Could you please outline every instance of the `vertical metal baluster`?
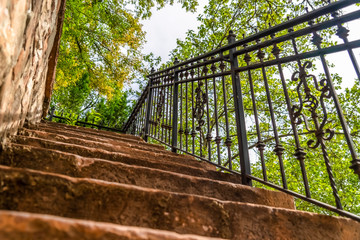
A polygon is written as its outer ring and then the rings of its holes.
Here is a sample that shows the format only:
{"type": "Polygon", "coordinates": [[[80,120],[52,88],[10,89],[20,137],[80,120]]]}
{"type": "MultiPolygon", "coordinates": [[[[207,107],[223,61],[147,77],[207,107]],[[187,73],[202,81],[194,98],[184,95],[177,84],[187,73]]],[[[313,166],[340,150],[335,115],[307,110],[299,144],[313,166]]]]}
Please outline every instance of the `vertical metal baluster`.
{"type": "MultiPolygon", "coordinates": [[[[163,142],[164,134],[164,130],[163,126],[165,123],[165,112],[166,106],[165,108],[166,102],[166,87],[163,86],[162,88],[163,92],[163,97],[164,95],[163,100],[164,98],[163,103],[161,118],[161,122],[160,126],[161,130],[161,138],[160,138],[163,142]]],[[[163,79],[162,85],[165,85],[166,84],[165,77],[164,75],[162,81],[163,79]]]]}
{"type": "MultiPolygon", "coordinates": [[[[252,99],[252,103],[255,123],[257,135],[258,142],[257,140],[256,146],[260,154],[260,162],[261,160],[263,178],[266,182],[267,180],[267,174],[264,156],[264,152],[266,144],[263,142],[262,137],[260,126],[257,109],[255,92],[254,87],[251,70],[249,69],[248,70],[248,78],[250,87],[250,91],[252,99]]],[[[244,60],[249,68],[249,66],[250,66],[251,57],[250,56],[248,52],[245,53],[244,60]]],[[[245,44],[244,49],[249,45],[245,44]]]]}
{"type": "MultiPolygon", "coordinates": [[[[131,134],[134,135],[136,134],[136,129],[135,128],[136,124],[135,126],[136,122],[136,115],[135,117],[131,127],[131,134]]],[[[93,126],[92,127],[93,129],[93,126]]]]}
{"type": "MultiPolygon", "coordinates": [[[[168,122],[169,105],[169,98],[170,100],[169,91],[169,86],[166,86],[165,89],[166,96],[165,99],[165,116],[164,131],[165,135],[164,136],[164,140],[162,141],[166,142],[167,141],[168,133],[168,128],[167,130],[168,122]]],[[[166,84],[167,84],[171,81],[170,80],[169,72],[167,72],[166,84]]]]}
{"type": "MultiPolygon", "coordinates": [[[[241,85],[239,77],[239,74],[235,72],[235,68],[238,68],[238,64],[237,57],[233,55],[237,48],[233,48],[229,50],[231,69],[231,75],[233,87],[234,100],[236,120],[236,125],[238,141],[238,145],[240,160],[241,170],[242,184],[251,186],[252,184],[251,178],[246,177],[251,175],[250,161],[249,157],[246,127],[244,109],[242,95],[241,85]]],[[[230,30],[228,37],[228,43],[230,44],[234,43],[236,37],[234,33],[230,30]]],[[[229,163],[229,168],[232,169],[231,163],[231,159],[229,163]]]]}
{"type": "MultiPolygon", "coordinates": [[[[171,133],[172,126],[173,124],[177,124],[177,122],[175,123],[172,122],[172,118],[174,110],[173,109],[174,105],[173,107],[173,87],[174,89],[173,85],[170,85],[169,88],[169,115],[167,127],[168,132],[169,136],[168,137],[168,141],[169,145],[171,145],[172,131],[171,133]]],[[[172,73],[170,79],[169,83],[173,83],[174,81],[173,73],[174,75],[175,73],[176,72],[172,73]]],[[[177,131],[176,134],[177,136],[177,131]]]]}
{"type": "MultiPolygon", "coordinates": [[[[169,145],[171,145],[171,136],[172,114],[172,101],[173,97],[172,96],[173,90],[173,86],[171,85],[169,86],[168,87],[168,91],[169,101],[168,99],[169,106],[168,119],[168,123],[166,127],[168,133],[168,137],[167,140],[169,145]]],[[[173,82],[173,78],[171,73],[169,80],[169,84],[171,84],[173,82]]]]}
{"type": "MultiPolygon", "coordinates": [[[[183,85],[181,82],[180,86],[180,122],[179,137],[180,145],[179,143],[179,147],[182,151],[182,140],[183,142],[182,136],[184,132],[183,125],[183,90],[182,85],[183,85]]],[[[184,75],[182,70],[179,75],[181,81],[183,80],[183,77],[184,75]]]]}
{"type": "Polygon", "coordinates": [[[161,104],[161,99],[163,98],[162,95],[163,93],[161,85],[162,85],[162,81],[160,77],[159,82],[159,100],[157,104],[157,107],[156,107],[158,111],[158,115],[156,121],[158,131],[157,136],[158,139],[161,139],[161,115],[163,110],[162,109],[159,105],[161,104]]]}
{"type": "MultiPolygon", "coordinates": [[[[336,110],[344,132],[345,136],[348,141],[348,145],[353,147],[352,149],[356,155],[355,149],[353,145],[352,139],[349,132],[346,121],[343,114],[336,92],[335,88],[331,79],[331,75],[327,65],[325,57],[323,53],[321,53],[320,56],[323,67],[325,73],[327,85],[329,88],[330,94],[332,95],[336,110]]],[[[336,204],[338,209],[342,209],[342,205],[337,190],[335,181],[333,176],[332,169],[330,164],[326,146],[323,139],[319,135],[318,139],[320,142],[329,178],[336,204]]],[[[314,30],[312,41],[318,49],[321,49],[322,37],[314,30]]],[[[314,122],[317,132],[321,131],[322,127],[318,121],[317,116],[313,116],[314,122]]],[[[312,25],[314,23],[311,21],[309,21],[309,25],[312,25]]],[[[317,113],[313,113],[313,115],[315,114],[317,113]]]]}
{"type": "MultiPolygon", "coordinates": [[[[143,107],[142,126],[143,136],[145,136],[145,131],[146,115],[146,105],[143,105],[143,107]]],[[[150,103],[151,113],[149,125],[149,135],[151,135],[151,126],[152,128],[151,121],[151,116],[153,115],[153,111],[152,104],[151,105],[150,103]]],[[[153,102],[153,97],[152,95],[152,99],[151,103],[153,102]]]]}
{"type": "MultiPolygon", "coordinates": [[[[168,141],[167,140],[168,132],[168,127],[167,129],[168,123],[169,107],[170,104],[169,103],[170,98],[169,93],[169,86],[166,86],[165,88],[166,92],[165,105],[166,110],[165,114],[165,118],[164,131],[165,131],[164,142],[168,141]]],[[[171,80],[170,79],[169,72],[167,72],[166,84],[170,83],[171,80]]]]}
{"type": "MultiPolygon", "coordinates": [[[[147,141],[148,141],[149,129],[149,123],[151,115],[151,107],[152,89],[152,83],[153,79],[151,78],[149,79],[148,88],[148,95],[147,100],[148,98],[147,107],[146,119],[145,126],[145,133],[144,140],[147,141]]],[[[151,73],[153,73],[155,72],[154,68],[152,68],[151,71],[151,73]]]]}
{"type": "MultiPolygon", "coordinates": [[[[143,122],[145,118],[143,115],[144,105],[146,106],[146,102],[141,106],[140,111],[140,118],[141,116],[140,125],[140,129],[141,129],[140,133],[140,137],[144,138],[145,133],[145,129],[143,123],[143,122]]],[[[149,133],[150,131],[151,126],[149,122],[149,124],[149,133]]]]}
{"type": "MultiPolygon", "coordinates": [[[[162,87],[164,96],[162,111],[161,126],[160,124],[161,130],[161,139],[163,142],[164,138],[164,128],[165,120],[166,114],[165,116],[166,110],[165,112],[166,106],[166,87],[164,86],[162,87]]],[[[163,76],[163,85],[167,84],[166,83],[166,76],[163,76]]]]}
{"type": "MultiPolygon", "coordinates": [[[[264,65],[262,65],[261,70],[262,68],[262,75],[265,86],[266,94],[269,108],[272,125],[275,139],[275,143],[276,143],[274,151],[278,157],[279,161],[281,176],[282,178],[283,188],[286,189],[288,188],[287,185],[283,161],[283,153],[285,149],[284,148],[281,144],[279,138],[276,121],[275,118],[274,110],[272,104],[271,94],[270,91],[267,77],[266,72],[264,65]]],[[[258,50],[257,57],[261,60],[259,61],[263,64],[264,62],[265,53],[263,52],[261,48],[258,50]]],[[[257,39],[257,45],[260,41],[260,39],[257,39]]]]}
{"type": "Polygon", "coordinates": [[[154,137],[160,139],[160,121],[158,121],[159,116],[161,113],[161,111],[159,107],[160,102],[161,98],[161,78],[158,78],[156,82],[157,83],[156,94],[157,101],[155,102],[156,116],[154,117],[155,127],[154,137]]]}
{"type": "MultiPolygon", "coordinates": [[[[173,106],[172,115],[173,116],[172,121],[172,141],[171,139],[172,152],[176,152],[177,151],[177,147],[178,135],[177,137],[178,129],[178,100],[179,102],[178,93],[178,75],[179,73],[178,72],[179,68],[175,68],[177,69],[174,69],[173,88],[172,94],[173,94],[172,102],[174,103],[170,104],[173,106]]],[[[174,64],[175,65],[179,63],[179,62],[176,58],[174,64]]]]}
{"type": "MultiPolygon", "coordinates": [[[[306,196],[310,198],[311,197],[308,180],[304,161],[306,156],[306,152],[304,150],[300,145],[300,143],[298,143],[299,139],[298,135],[296,130],[294,133],[295,140],[297,144],[295,152],[295,155],[298,160],[300,164],[301,171],[305,189],[306,196]]],[[[291,111],[291,118],[295,125],[296,123],[296,119],[297,117],[295,111],[296,111],[295,106],[292,106],[291,111]]],[[[295,54],[295,57],[299,55],[296,42],[294,38],[291,38],[291,40],[295,54]]],[[[299,68],[301,68],[301,62],[299,58],[297,58],[297,63],[299,68]]],[[[302,108],[302,102],[301,95],[299,96],[300,104],[300,108],[302,108]]],[[[290,33],[294,31],[292,27],[287,31],[290,33]]],[[[299,113],[302,109],[298,109],[299,113]]],[[[292,129],[296,129],[296,127],[292,129]]]]}
{"type": "MultiPolygon", "coordinates": [[[[88,116],[89,118],[88,112],[85,117],[85,118],[84,122],[87,123],[88,121],[88,116]]],[[[83,127],[86,127],[86,124],[83,124],[83,127]]],[[[126,131],[127,133],[127,130],[126,131]]]]}
{"type": "MultiPolygon", "coordinates": [[[[347,37],[349,36],[349,30],[344,27],[340,24],[338,24],[338,28],[336,34],[337,36],[343,40],[343,41],[347,46],[347,50],[352,63],[355,71],[357,75],[358,79],[359,82],[360,80],[360,72],[358,63],[356,59],[353,51],[348,45],[349,42],[347,37]]],[[[333,18],[337,19],[339,14],[338,12],[334,12],[331,14],[333,18]]]]}
{"type": "MultiPolygon", "coordinates": [[[[156,128],[155,121],[157,113],[156,110],[156,104],[158,100],[157,95],[157,90],[159,89],[155,88],[153,90],[153,97],[152,97],[153,99],[151,107],[152,108],[152,112],[153,114],[151,116],[151,136],[155,136],[156,132],[156,128]]],[[[156,83],[152,84],[155,86],[156,86],[156,83]]]]}
{"type": "Polygon", "coordinates": [[[160,86],[159,91],[160,91],[159,98],[160,98],[159,105],[161,105],[161,107],[159,107],[158,126],[159,124],[158,128],[159,132],[158,133],[158,139],[162,139],[163,133],[162,129],[163,115],[164,114],[165,94],[164,87],[161,86],[164,84],[164,80],[163,77],[161,77],[159,82],[160,86]]]}
{"type": "MultiPolygon", "coordinates": [[[[138,114],[136,114],[136,119],[134,123],[134,135],[139,135],[137,134],[138,130],[138,114]]],[[[99,123],[96,124],[100,126],[102,123],[102,119],[99,123]]],[[[99,129],[99,127],[96,128],[99,129]]]]}
{"type": "Polygon", "coordinates": [[[55,109],[54,105],[50,110],[50,114],[49,121],[51,122],[53,118],[55,110],[55,109]]]}
{"type": "Polygon", "coordinates": [[[195,127],[194,110],[194,81],[192,81],[191,84],[191,90],[192,94],[191,92],[192,109],[192,129],[191,133],[192,141],[192,153],[195,154],[195,135],[196,137],[195,127]]]}
{"type": "MultiPolygon", "coordinates": [[[[216,85],[215,78],[213,79],[214,91],[215,112],[216,124],[216,136],[215,141],[217,145],[218,163],[220,166],[221,164],[221,155],[220,148],[221,138],[219,134],[219,121],[217,107],[217,100],[216,85]]],[[[222,78],[222,84],[223,96],[224,106],[225,126],[226,134],[226,138],[225,142],[231,142],[231,140],[229,130],[228,110],[227,105],[227,100],[225,82],[225,77],[226,76],[222,75],[221,80],[222,78]]],[[[219,66],[222,74],[224,73],[225,68],[226,66],[222,60],[219,66]]],[[[231,148],[230,150],[227,146],[229,162],[231,161],[231,148]]]]}
{"type": "MultiPolygon", "coordinates": [[[[207,117],[207,134],[206,138],[208,150],[208,160],[211,161],[211,145],[212,137],[210,129],[210,118],[209,101],[209,97],[207,97],[206,101],[207,117]]],[[[209,79],[205,78],[205,86],[206,96],[208,96],[209,96],[208,91],[208,80],[209,79]]],[[[214,66],[214,62],[211,66],[211,69],[214,74],[216,70],[216,69],[215,64],[214,66]],[[213,69],[214,67],[215,69],[213,69]]],[[[207,72],[205,72],[205,76],[207,76],[207,72]]],[[[213,60],[213,57],[212,58],[213,60]]]]}
{"type": "MultiPolygon", "coordinates": [[[[155,119],[157,114],[156,109],[156,104],[158,100],[157,99],[157,88],[155,88],[153,90],[153,94],[152,98],[153,100],[151,106],[153,115],[152,113],[151,116],[151,133],[150,133],[152,137],[155,136],[155,119]]],[[[153,84],[154,86],[155,87],[156,85],[156,79],[153,84]]]]}
{"type": "Polygon", "coordinates": [[[158,76],[156,76],[156,86],[155,90],[156,102],[154,102],[154,112],[156,112],[155,116],[154,117],[154,137],[159,139],[159,131],[160,133],[159,124],[160,126],[158,119],[160,113],[159,110],[159,104],[161,96],[161,87],[160,89],[161,82],[161,78],[158,76]]]}
{"type": "MultiPolygon", "coordinates": [[[[139,118],[138,117],[138,113],[136,116],[136,120],[134,124],[134,135],[138,135],[138,122],[139,118]]],[[[102,125],[102,119],[99,124],[98,122],[98,125],[100,126],[102,125]]],[[[97,129],[102,129],[100,128],[102,127],[97,127],[97,129]]]]}
{"type": "MultiPolygon", "coordinates": [[[[188,144],[190,132],[189,125],[189,121],[188,123],[189,118],[188,113],[189,113],[188,102],[188,91],[189,91],[188,87],[188,83],[187,81],[185,86],[186,92],[186,101],[185,99],[186,111],[185,118],[186,124],[185,133],[185,137],[186,143],[185,141],[186,146],[186,150],[188,153],[189,149],[189,144],[188,144]]],[[[195,73],[193,68],[191,68],[190,73],[191,79],[193,79],[195,73]]],[[[193,64],[195,63],[191,63],[191,67],[193,64]]],[[[190,97],[193,98],[192,94],[190,97]]]]}
{"type": "MultiPolygon", "coordinates": [[[[353,140],[352,142],[351,136],[347,137],[346,137],[350,150],[352,157],[351,167],[349,168],[353,169],[355,174],[358,174],[360,181],[360,160],[358,156],[354,147],[353,140]]],[[[360,73],[359,66],[354,54],[353,50],[347,46],[347,48],[348,53],[358,78],[359,83],[360,81],[360,73]]],[[[338,29],[336,35],[340,37],[344,42],[348,46],[348,36],[349,30],[348,30],[340,24],[338,24],[338,29]]],[[[335,18],[339,17],[338,16],[338,12],[333,12],[332,15],[335,18]]],[[[347,132],[343,131],[347,134],[349,133],[347,130],[347,132]]]]}
{"type": "MultiPolygon", "coordinates": [[[[152,117],[152,131],[151,136],[154,137],[156,136],[156,122],[155,124],[156,120],[157,112],[156,107],[158,100],[158,89],[156,88],[154,88],[153,91],[153,99],[152,103],[153,101],[152,107],[153,111],[151,112],[153,112],[152,117]]],[[[156,80],[154,86],[155,87],[156,87],[156,80]]]]}
{"type": "MultiPolygon", "coordinates": [[[[202,144],[202,135],[203,137],[202,131],[202,127],[200,126],[198,127],[199,135],[199,143],[200,157],[203,157],[202,144]]],[[[198,88],[201,89],[201,87],[203,84],[203,82],[199,80],[198,83],[198,88]]],[[[200,67],[197,68],[198,72],[198,77],[201,77],[202,74],[200,72],[200,67]]],[[[207,68],[205,64],[204,69],[206,72],[207,70],[207,68]]],[[[205,62],[206,61],[206,57],[203,61],[205,62]]],[[[196,93],[196,88],[195,91],[196,93]]],[[[200,61],[199,62],[200,64],[200,61]]],[[[195,108],[196,110],[196,107],[195,108]]]]}
{"type": "MultiPolygon", "coordinates": [[[[146,117],[146,113],[145,115],[144,110],[147,109],[143,106],[146,106],[144,103],[141,109],[141,137],[143,138],[145,134],[145,123],[144,121],[146,117]]],[[[149,122],[149,133],[150,135],[150,130],[151,126],[149,122]]],[[[109,127],[109,123],[108,121],[108,125],[109,127]]]]}
{"type": "Polygon", "coordinates": [[[80,118],[80,114],[78,114],[75,124],[75,125],[79,125],[78,122],[80,118]]]}
{"type": "MultiPolygon", "coordinates": [[[[140,134],[140,124],[141,120],[140,117],[141,119],[140,112],[138,112],[138,116],[137,120],[138,118],[136,126],[137,135],[139,136],[140,134]]],[[[100,126],[102,127],[104,125],[104,121],[102,119],[100,126]]]]}

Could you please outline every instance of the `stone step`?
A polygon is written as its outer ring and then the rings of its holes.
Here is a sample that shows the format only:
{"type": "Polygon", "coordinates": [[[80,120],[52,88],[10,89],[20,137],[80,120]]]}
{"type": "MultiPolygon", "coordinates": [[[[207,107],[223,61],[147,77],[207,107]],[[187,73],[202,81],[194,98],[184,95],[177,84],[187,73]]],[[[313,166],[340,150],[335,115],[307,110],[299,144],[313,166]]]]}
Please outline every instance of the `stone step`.
{"type": "Polygon", "coordinates": [[[269,207],[247,203],[241,203],[226,201],[221,201],[211,198],[175,193],[89,179],[78,179],[56,174],[43,173],[38,171],[18,169],[0,166],[1,193],[0,204],[0,209],[42,213],[66,217],[114,223],[124,225],[141,227],[172,231],[182,234],[195,234],[210,237],[218,237],[232,239],[360,239],[360,223],[349,219],[328,216],[280,208],[269,207]]]}
{"type": "Polygon", "coordinates": [[[64,129],[76,131],[84,132],[92,134],[100,134],[104,136],[110,137],[110,138],[114,136],[123,138],[136,140],[139,141],[144,141],[141,137],[129,134],[122,133],[109,131],[105,130],[93,129],[93,128],[78,126],[74,126],[61,123],[47,121],[43,121],[38,125],[41,126],[54,127],[58,127],[64,129]]]}
{"type": "Polygon", "coordinates": [[[5,150],[0,158],[0,164],[18,168],[25,168],[61,174],[79,178],[89,178],[98,179],[110,182],[114,182],[173,192],[204,196],[229,201],[245,202],[270,206],[294,209],[294,201],[292,197],[284,193],[257,188],[221,181],[212,180],[208,178],[201,177],[197,177],[150,168],[130,165],[95,159],[88,159],[79,157],[67,158],[60,156],[53,155],[46,157],[43,155],[44,149],[28,149],[28,147],[18,146],[14,145],[5,150]],[[22,152],[22,155],[16,155],[13,153],[19,153],[22,152]]]}
{"type": "MultiPolygon", "coordinates": [[[[67,163],[78,162],[83,163],[84,162],[91,163],[95,161],[99,161],[99,163],[118,164],[125,164],[129,166],[141,166],[149,168],[156,169],[193,176],[235,183],[241,183],[241,179],[239,176],[231,174],[197,168],[181,165],[174,163],[169,163],[158,161],[151,159],[144,159],[134,158],[129,155],[122,155],[116,159],[108,160],[84,157],[74,154],[44,148],[18,144],[10,143],[4,147],[3,151],[0,155],[1,163],[7,165],[15,164],[18,160],[16,159],[29,159],[36,162],[41,165],[47,162],[50,164],[57,164],[53,167],[60,171],[63,167],[63,162],[67,163]]],[[[24,160],[25,163],[19,162],[17,166],[20,167],[24,167],[26,163],[24,160]]],[[[84,167],[84,163],[79,166],[74,166],[75,169],[84,167]]],[[[110,167],[109,171],[111,171],[110,167]]]]}
{"type": "Polygon", "coordinates": [[[43,139],[46,141],[50,140],[50,141],[66,143],[70,144],[83,146],[93,148],[97,148],[105,150],[111,152],[130,153],[135,157],[152,157],[160,159],[167,159],[171,158],[173,161],[177,161],[183,163],[185,159],[187,164],[193,165],[199,167],[199,166],[205,169],[209,169],[216,170],[215,166],[209,164],[205,162],[196,161],[194,157],[186,155],[181,155],[173,153],[169,151],[160,151],[154,152],[152,148],[148,148],[144,149],[143,145],[131,144],[125,142],[121,144],[112,144],[108,143],[89,140],[85,140],[80,138],[74,137],[70,137],[63,135],[33,130],[25,129],[19,131],[20,135],[26,136],[33,137],[37,139],[43,139]]]}
{"type": "Polygon", "coordinates": [[[72,138],[82,139],[91,141],[95,142],[104,143],[115,145],[122,145],[127,146],[132,148],[136,148],[144,150],[150,150],[154,152],[167,152],[163,146],[153,144],[149,144],[144,142],[142,143],[134,142],[130,142],[126,140],[114,140],[110,138],[94,136],[92,135],[88,135],[80,133],[68,131],[63,131],[59,129],[55,129],[53,128],[49,129],[36,127],[31,126],[33,127],[19,129],[18,134],[28,136],[33,136],[34,131],[35,132],[40,132],[45,133],[51,135],[57,135],[64,136],[72,138]],[[152,146],[157,146],[155,147],[152,146]]]}
{"type": "Polygon", "coordinates": [[[102,149],[85,146],[53,141],[40,138],[23,136],[18,136],[13,137],[12,141],[15,143],[49,149],[57,150],[61,151],[75,154],[86,157],[99,158],[108,160],[113,161],[122,161],[120,159],[126,156],[133,158],[144,160],[150,160],[170,164],[178,164],[180,165],[198,168],[205,169],[204,166],[208,166],[208,164],[190,159],[182,155],[175,155],[158,154],[150,152],[144,152],[132,150],[119,152],[114,152],[102,149]]]}
{"type": "Polygon", "coordinates": [[[220,239],[218,238],[211,238],[192,235],[185,235],[177,234],[173,232],[157,230],[146,228],[124,226],[108,223],[90,221],[59,217],[50,215],[38,214],[24,212],[8,211],[0,211],[0,239],[3,240],[25,239],[30,240],[79,240],[83,239],[90,240],[113,240],[115,239],[128,240],[193,240],[220,239]]]}
{"type": "MultiPolygon", "coordinates": [[[[59,132],[63,134],[79,134],[81,135],[83,139],[87,139],[87,137],[93,137],[104,138],[108,140],[119,141],[125,141],[129,143],[141,145],[143,144],[146,145],[163,150],[164,150],[164,147],[159,145],[146,143],[143,139],[137,137],[135,138],[129,138],[123,135],[111,136],[107,134],[103,134],[102,132],[106,132],[107,131],[97,132],[92,132],[87,130],[88,128],[81,127],[73,128],[68,128],[57,125],[40,123],[32,126],[28,126],[29,129],[40,130],[47,131],[45,132],[50,132],[54,131],[59,132]]],[[[95,129],[90,129],[93,130],[95,129]]]]}

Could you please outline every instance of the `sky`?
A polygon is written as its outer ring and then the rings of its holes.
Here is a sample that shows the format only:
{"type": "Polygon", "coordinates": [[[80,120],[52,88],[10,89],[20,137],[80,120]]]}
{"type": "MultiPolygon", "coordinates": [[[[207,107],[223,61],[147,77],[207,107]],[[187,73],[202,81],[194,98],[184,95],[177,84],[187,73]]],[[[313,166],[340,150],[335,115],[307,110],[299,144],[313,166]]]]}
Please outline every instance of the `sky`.
{"type": "Polygon", "coordinates": [[[182,9],[180,4],[175,3],[174,6],[168,5],[162,9],[157,11],[153,11],[151,18],[145,21],[142,21],[143,29],[146,33],[146,38],[147,42],[144,47],[143,53],[147,54],[153,52],[156,56],[160,56],[162,58],[162,62],[166,62],[169,58],[169,54],[176,46],[176,39],[185,39],[187,31],[191,29],[196,30],[199,25],[197,21],[197,17],[199,13],[203,12],[203,7],[207,4],[208,0],[199,0],[199,5],[196,13],[185,12],[185,9],[182,9]]]}

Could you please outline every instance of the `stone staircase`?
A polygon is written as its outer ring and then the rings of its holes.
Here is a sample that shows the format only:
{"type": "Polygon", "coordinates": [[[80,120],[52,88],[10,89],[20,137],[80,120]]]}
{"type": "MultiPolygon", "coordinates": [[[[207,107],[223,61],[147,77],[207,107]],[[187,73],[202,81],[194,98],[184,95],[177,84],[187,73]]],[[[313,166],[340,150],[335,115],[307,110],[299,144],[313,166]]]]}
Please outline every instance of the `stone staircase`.
{"type": "Polygon", "coordinates": [[[214,238],[239,239],[360,239],[360,223],[346,218],[332,217],[294,210],[293,198],[283,193],[248,187],[240,184],[240,178],[234,175],[218,172],[212,165],[197,161],[192,157],[171,153],[160,146],[147,143],[134,136],[47,122],[22,129],[4,145],[0,157],[0,239],[102,239],[210,239],[214,238]]]}

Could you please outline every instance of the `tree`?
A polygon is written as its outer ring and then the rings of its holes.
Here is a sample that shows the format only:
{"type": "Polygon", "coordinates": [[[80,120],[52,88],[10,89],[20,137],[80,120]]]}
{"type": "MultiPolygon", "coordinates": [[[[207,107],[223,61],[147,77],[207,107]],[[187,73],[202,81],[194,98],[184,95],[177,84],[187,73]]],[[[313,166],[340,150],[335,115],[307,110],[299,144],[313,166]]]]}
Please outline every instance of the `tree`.
{"type": "MultiPolygon", "coordinates": [[[[80,114],[92,110],[97,111],[104,110],[106,105],[110,110],[117,101],[127,102],[126,98],[127,94],[121,91],[124,83],[139,79],[144,82],[149,69],[149,64],[157,63],[160,59],[151,54],[145,56],[140,52],[145,40],[145,34],[139,21],[144,18],[150,18],[153,7],[161,8],[168,4],[173,4],[175,0],[156,0],[152,1],[144,0],[137,1],[133,0],[67,0],[65,16],[53,96],[51,105],[56,107],[58,111],[65,111],[80,114]]],[[[187,11],[194,11],[198,2],[194,0],[178,0],[187,11]]],[[[99,115],[109,115],[103,112],[99,115]]]]}

